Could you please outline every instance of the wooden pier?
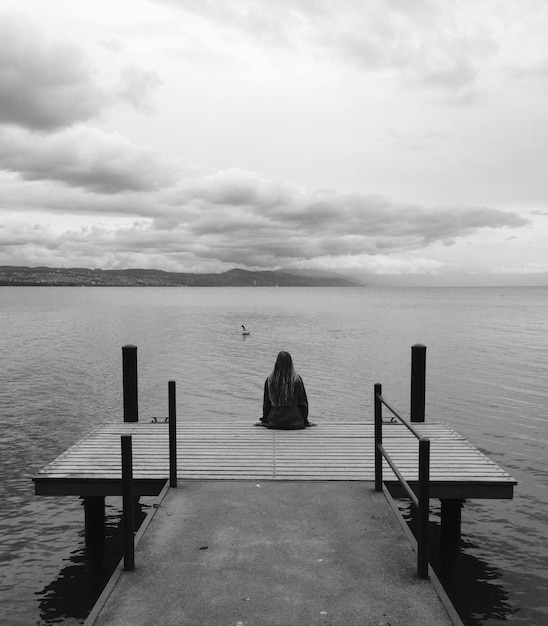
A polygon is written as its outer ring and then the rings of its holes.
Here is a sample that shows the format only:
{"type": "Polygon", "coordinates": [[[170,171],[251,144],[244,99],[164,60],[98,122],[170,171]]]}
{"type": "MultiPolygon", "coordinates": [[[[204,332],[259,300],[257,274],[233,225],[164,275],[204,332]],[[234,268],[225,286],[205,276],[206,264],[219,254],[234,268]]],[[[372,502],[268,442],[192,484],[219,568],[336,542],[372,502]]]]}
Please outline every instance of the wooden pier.
{"type": "MultiPolygon", "coordinates": [[[[371,494],[387,489],[393,496],[411,498],[413,516],[417,515],[417,574],[419,578],[429,578],[428,548],[429,501],[435,498],[441,501],[440,553],[450,554],[459,546],[462,504],[467,499],[512,499],[516,480],[447,424],[425,421],[425,346],[418,344],[412,347],[412,367],[410,424],[383,398],[381,385],[374,385],[374,421],[339,422],[318,415],[318,426],[299,430],[271,430],[246,421],[176,421],[175,381],[169,381],[168,420],[139,422],[137,388],[137,347],[123,346],[124,421],[102,424],[39,471],[33,479],[37,496],[79,496],[84,500],[86,544],[90,547],[104,539],[106,496],[123,496],[124,569],[134,570],[134,503],[138,497],[165,494],[168,486],[183,486],[179,493],[191,492],[197,485],[203,490],[222,481],[233,481],[220,490],[241,490],[243,485],[268,481],[269,489],[300,490],[298,482],[310,482],[309,490],[325,489],[335,501],[341,490],[353,485],[371,494]],[[392,415],[382,416],[383,404],[392,415]]],[[[398,567],[390,576],[397,578],[398,567]]],[[[295,501],[290,507],[300,508],[295,501]]],[[[391,547],[383,544],[382,551],[391,547]]]]}
{"type": "MultiPolygon", "coordinates": [[[[269,430],[247,422],[217,423],[188,422],[177,424],[177,476],[179,480],[197,479],[302,480],[345,480],[374,481],[374,423],[321,423],[316,427],[294,431],[269,430]]],[[[133,440],[133,473],[136,495],[156,495],[169,477],[169,450],[168,423],[107,423],[85,437],[45,467],[34,477],[35,493],[41,495],[109,496],[122,494],[120,436],[130,434],[133,440]]],[[[512,498],[515,480],[454,430],[442,423],[421,423],[413,426],[431,441],[430,494],[432,498],[449,499],[490,498],[512,498]]],[[[400,424],[386,423],[383,430],[384,446],[394,459],[408,483],[413,487],[417,482],[417,441],[407,429],[400,424]]],[[[385,461],[384,482],[389,486],[398,482],[385,461]]]]}
{"type": "Polygon", "coordinates": [[[78,442],[46,466],[34,477],[35,493],[42,496],[79,496],[84,499],[86,539],[101,536],[104,525],[105,496],[123,496],[125,473],[126,495],[130,485],[131,498],[158,495],[167,481],[174,487],[179,480],[327,481],[357,481],[374,482],[377,491],[385,485],[393,495],[414,498],[420,491],[422,528],[428,526],[428,501],[433,497],[441,500],[441,528],[443,545],[459,544],[462,503],[467,499],[511,499],[516,480],[459,434],[443,423],[424,422],[425,390],[425,346],[417,343],[412,349],[411,402],[411,426],[383,399],[380,385],[375,385],[375,422],[337,422],[318,417],[319,426],[293,431],[271,430],[245,422],[176,422],[175,381],[169,381],[169,422],[138,422],[137,347],[130,345],[123,347],[124,422],[104,424],[78,442]],[[428,478],[419,484],[419,472],[425,472],[424,460],[419,468],[419,446],[426,443],[429,450],[426,461],[428,478]],[[121,450],[121,439],[132,448],[129,469],[121,450]],[[388,420],[382,417],[382,403],[394,416],[388,420]],[[390,461],[380,457],[379,447],[381,440],[383,453],[390,461]],[[375,455],[378,470],[383,469],[375,479],[375,455]]]}

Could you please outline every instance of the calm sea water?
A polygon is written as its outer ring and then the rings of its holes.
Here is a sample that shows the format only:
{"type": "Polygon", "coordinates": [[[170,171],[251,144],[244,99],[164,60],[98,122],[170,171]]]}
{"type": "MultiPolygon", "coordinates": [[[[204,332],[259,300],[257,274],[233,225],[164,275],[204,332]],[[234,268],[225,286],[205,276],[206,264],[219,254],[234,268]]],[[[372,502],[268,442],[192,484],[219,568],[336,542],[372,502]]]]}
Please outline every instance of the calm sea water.
{"type": "Polygon", "coordinates": [[[209,288],[0,288],[0,439],[1,443],[0,522],[0,609],[6,624],[80,624],[118,555],[119,502],[108,499],[108,561],[92,562],[86,554],[83,537],[83,511],[79,499],[34,497],[31,478],[39,469],[101,422],[122,420],[121,345],[132,343],[138,346],[140,419],[167,414],[167,382],[176,379],[179,420],[256,420],[261,411],[262,385],[279,349],[289,350],[305,381],[314,422],[372,419],[373,383],[382,382],[384,395],[406,415],[409,407],[410,347],[417,342],[427,345],[427,421],[446,421],[520,481],[513,500],[467,502],[462,514],[463,546],[456,569],[446,580],[467,624],[499,624],[504,621],[531,625],[548,624],[548,288],[269,289],[209,288]],[[250,337],[241,337],[240,323],[252,329],[250,337]]]}

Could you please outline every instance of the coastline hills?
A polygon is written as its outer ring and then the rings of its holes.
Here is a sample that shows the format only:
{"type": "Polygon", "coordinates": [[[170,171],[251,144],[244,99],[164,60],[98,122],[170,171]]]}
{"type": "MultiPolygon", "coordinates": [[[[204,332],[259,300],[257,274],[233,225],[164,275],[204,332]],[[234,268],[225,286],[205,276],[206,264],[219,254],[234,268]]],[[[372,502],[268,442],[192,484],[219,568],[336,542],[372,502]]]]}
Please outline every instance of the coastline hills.
{"type": "Polygon", "coordinates": [[[218,287],[243,286],[272,287],[278,286],[305,287],[313,286],[340,287],[359,286],[363,284],[334,274],[310,273],[286,270],[280,271],[251,271],[240,269],[234,269],[221,273],[182,273],[151,269],[133,269],[111,270],[80,268],[61,268],[14,266],[0,266],[0,286],[98,286],[189,287],[196,286],[218,287]]]}

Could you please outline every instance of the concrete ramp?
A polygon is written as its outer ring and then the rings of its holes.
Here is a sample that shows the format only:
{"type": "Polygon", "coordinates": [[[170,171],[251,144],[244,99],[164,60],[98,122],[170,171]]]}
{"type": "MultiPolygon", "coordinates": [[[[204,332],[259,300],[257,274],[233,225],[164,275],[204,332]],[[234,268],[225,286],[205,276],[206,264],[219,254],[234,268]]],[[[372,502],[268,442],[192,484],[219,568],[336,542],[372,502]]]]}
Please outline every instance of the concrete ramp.
{"type": "Polygon", "coordinates": [[[135,571],[123,573],[94,622],[96,626],[203,625],[261,626],[266,625],[289,626],[339,625],[358,626],[445,626],[453,623],[430,582],[416,578],[416,556],[384,495],[376,492],[370,482],[226,481],[186,481],[166,496],[137,548],[135,571]]]}

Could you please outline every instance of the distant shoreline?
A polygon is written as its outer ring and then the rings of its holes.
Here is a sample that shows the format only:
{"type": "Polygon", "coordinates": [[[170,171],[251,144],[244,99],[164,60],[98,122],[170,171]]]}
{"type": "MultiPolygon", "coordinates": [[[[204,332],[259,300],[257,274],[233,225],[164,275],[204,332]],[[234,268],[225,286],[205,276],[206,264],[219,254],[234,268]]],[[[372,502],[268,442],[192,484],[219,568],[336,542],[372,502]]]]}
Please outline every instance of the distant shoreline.
{"type": "Polygon", "coordinates": [[[257,285],[242,285],[232,284],[228,285],[220,284],[217,285],[213,284],[204,285],[200,284],[187,285],[169,284],[164,285],[154,284],[133,284],[129,283],[125,284],[101,284],[55,283],[44,283],[4,282],[0,281],[0,287],[58,287],[81,288],[128,288],[132,287],[147,288],[163,288],[167,287],[180,288],[208,288],[212,287],[219,288],[245,287],[268,288],[272,288],[287,287],[292,288],[307,287],[333,287],[348,288],[365,287],[365,285],[355,284],[349,285],[311,284],[257,285]]]}
{"type": "Polygon", "coordinates": [[[293,273],[288,271],[253,271],[234,269],[219,274],[211,273],[204,274],[167,272],[162,270],[143,269],[106,270],[82,268],[65,268],[0,266],[0,286],[38,287],[43,286],[84,287],[254,287],[352,287],[363,286],[362,284],[336,275],[308,274],[293,273]]]}

